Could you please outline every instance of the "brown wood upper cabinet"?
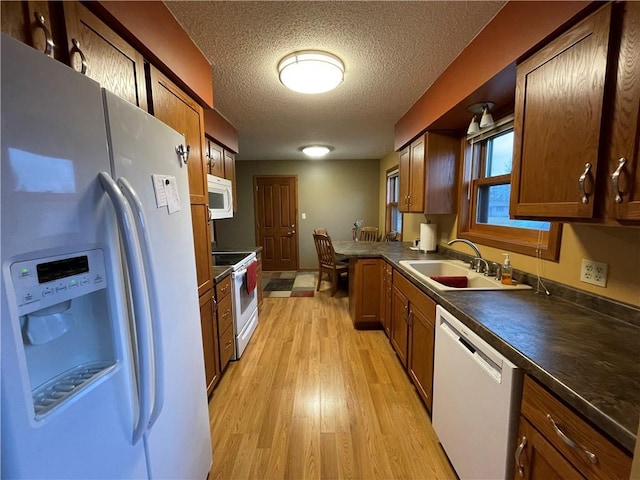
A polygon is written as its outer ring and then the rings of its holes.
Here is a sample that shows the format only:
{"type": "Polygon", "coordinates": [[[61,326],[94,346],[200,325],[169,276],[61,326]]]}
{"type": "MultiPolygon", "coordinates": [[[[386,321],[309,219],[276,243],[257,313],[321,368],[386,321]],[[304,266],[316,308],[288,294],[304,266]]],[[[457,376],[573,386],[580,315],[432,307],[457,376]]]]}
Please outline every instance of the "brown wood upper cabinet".
{"type": "Polygon", "coordinates": [[[49,2],[45,1],[30,1],[26,2],[14,1],[0,1],[1,12],[0,16],[2,32],[27,44],[52,57],[57,57],[59,50],[56,44],[58,39],[53,37],[57,32],[52,30],[49,6],[49,2]]]}
{"type": "Polygon", "coordinates": [[[235,154],[225,149],[224,152],[224,178],[230,180],[232,184],[233,210],[234,214],[237,210],[236,180],[235,165],[235,154]]]}
{"type": "Polygon", "coordinates": [[[219,177],[224,178],[224,148],[217,144],[213,140],[206,138],[207,148],[207,163],[208,173],[215,176],[219,177]]]}
{"type": "Polygon", "coordinates": [[[640,100],[640,65],[637,52],[640,44],[639,5],[635,2],[624,2],[604,6],[529,58],[517,67],[516,97],[514,130],[515,136],[510,211],[515,218],[640,220],[640,172],[638,166],[638,120],[640,100]]]}
{"type": "Polygon", "coordinates": [[[421,213],[434,214],[453,213],[455,206],[455,178],[457,161],[460,149],[460,140],[454,136],[431,132],[427,132],[413,141],[410,145],[400,152],[399,170],[400,188],[399,211],[406,213],[421,213]]]}
{"type": "Polygon", "coordinates": [[[177,131],[185,136],[186,142],[190,149],[189,154],[188,169],[190,196],[191,203],[208,204],[208,199],[206,181],[207,166],[203,154],[203,146],[205,142],[204,134],[203,113],[202,107],[189,97],[164,75],[151,65],[150,69],[151,89],[150,96],[152,100],[152,114],[177,131]]]}
{"type": "Polygon", "coordinates": [[[63,2],[65,23],[67,36],[67,46],[69,62],[72,68],[99,82],[101,86],[142,109],[147,110],[147,96],[145,79],[144,60],[141,54],[137,51],[84,6],[78,2],[63,2]]]}

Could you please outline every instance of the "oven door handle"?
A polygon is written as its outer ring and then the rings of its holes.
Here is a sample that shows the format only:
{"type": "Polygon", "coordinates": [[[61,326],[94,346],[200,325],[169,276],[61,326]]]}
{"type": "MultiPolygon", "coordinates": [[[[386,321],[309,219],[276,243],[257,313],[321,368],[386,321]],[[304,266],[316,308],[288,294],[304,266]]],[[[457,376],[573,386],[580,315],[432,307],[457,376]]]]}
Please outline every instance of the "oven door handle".
{"type": "Polygon", "coordinates": [[[246,268],[244,269],[232,272],[232,276],[233,278],[237,278],[246,274],[247,270],[246,268]]]}

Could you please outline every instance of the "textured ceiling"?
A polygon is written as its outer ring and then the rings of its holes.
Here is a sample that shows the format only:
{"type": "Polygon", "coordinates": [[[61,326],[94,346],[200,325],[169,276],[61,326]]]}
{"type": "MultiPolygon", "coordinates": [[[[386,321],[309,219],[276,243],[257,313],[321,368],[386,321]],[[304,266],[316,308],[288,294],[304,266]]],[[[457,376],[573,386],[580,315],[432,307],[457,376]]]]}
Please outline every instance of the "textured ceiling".
{"type": "Polygon", "coordinates": [[[278,160],[307,158],[298,150],[301,146],[314,143],[331,145],[335,148],[325,159],[379,159],[393,150],[394,125],[464,48],[494,16],[505,2],[461,1],[360,1],[257,1],[169,1],[167,6],[212,65],[215,108],[239,130],[239,160],[278,160]],[[277,68],[280,59],[291,52],[305,49],[325,50],[339,56],[345,63],[345,81],[333,91],[316,95],[306,95],[289,91],[279,82],[277,68]]]}

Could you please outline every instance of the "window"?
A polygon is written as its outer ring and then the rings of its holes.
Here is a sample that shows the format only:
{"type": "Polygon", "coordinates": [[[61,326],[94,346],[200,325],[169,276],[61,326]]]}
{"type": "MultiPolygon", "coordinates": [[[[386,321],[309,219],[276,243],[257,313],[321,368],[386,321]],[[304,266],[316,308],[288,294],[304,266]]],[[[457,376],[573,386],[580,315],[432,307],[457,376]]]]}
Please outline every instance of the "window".
{"type": "Polygon", "coordinates": [[[509,218],[510,187],[514,139],[513,120],[509,118],[498,122],[492,131],[482,133],[472,138],[465,154],[463,187],[462,192],[465,196],[461,202],[459,232],[460,236],[482,244],[543,258],[557,260],[559,252],[560,224],[533,220],[514,220],[509,218]]]}
{"type": "Polygon", "coordinates": [[[398,208],[399,194],[399,169],[397,166],[387,171],[386,204],[386,209],[385,232],[388,233],[392,231],[397,231],[401,236],[402,230],[402,213],[400,213],[398,208]]]}

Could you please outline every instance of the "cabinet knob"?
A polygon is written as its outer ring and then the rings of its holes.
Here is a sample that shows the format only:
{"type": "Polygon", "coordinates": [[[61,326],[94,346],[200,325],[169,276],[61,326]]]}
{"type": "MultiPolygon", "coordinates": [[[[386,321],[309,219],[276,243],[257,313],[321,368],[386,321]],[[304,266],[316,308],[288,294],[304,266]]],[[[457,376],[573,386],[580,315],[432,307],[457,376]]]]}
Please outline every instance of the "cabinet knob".
{"type": "Polygon", "coordinates": [[[623,168],[626,162],[626,158],[623,157],[618,160],[618,166],[612,175],[611,178],[612,191],[614,192],[615,196],[614,201],[619,204],[623,201],[622,197],[622,193],[619,187],[619,182],[620,176],[623,170],[623,168]]]}
{"type": "Polygon", "coordinates": [[[75,52],[80,56],[81,61],[81,65],[80,74],[86,75],[88,68],[88,62],[86,57],[80,48],[80,44],[78,40],[72,37],[72,44],[73,46],[70,51],[70,54],[72,57],[75,52]]]}
{"type": "Polygon", "coordinates": [[[53,52],[55,45],[53,41],[52,36],[50,32],[45,23],[45,19],[43,15],[39,12],[34,12],[34,17],[38,27],[43,30],[45,37],[45,43],[44,54],[53,58],[53,52]]]}
{"type": "Polygon", "coordinates": [[[588,195],[592,192],[587,192],[585,186],[587,178],[589,175],[592,166],[591,163],[586,163],[584,172],[580,176],[578,182],[578,186],[581,197],[581,202],[586,205],[589,201],[588,195]]]}

